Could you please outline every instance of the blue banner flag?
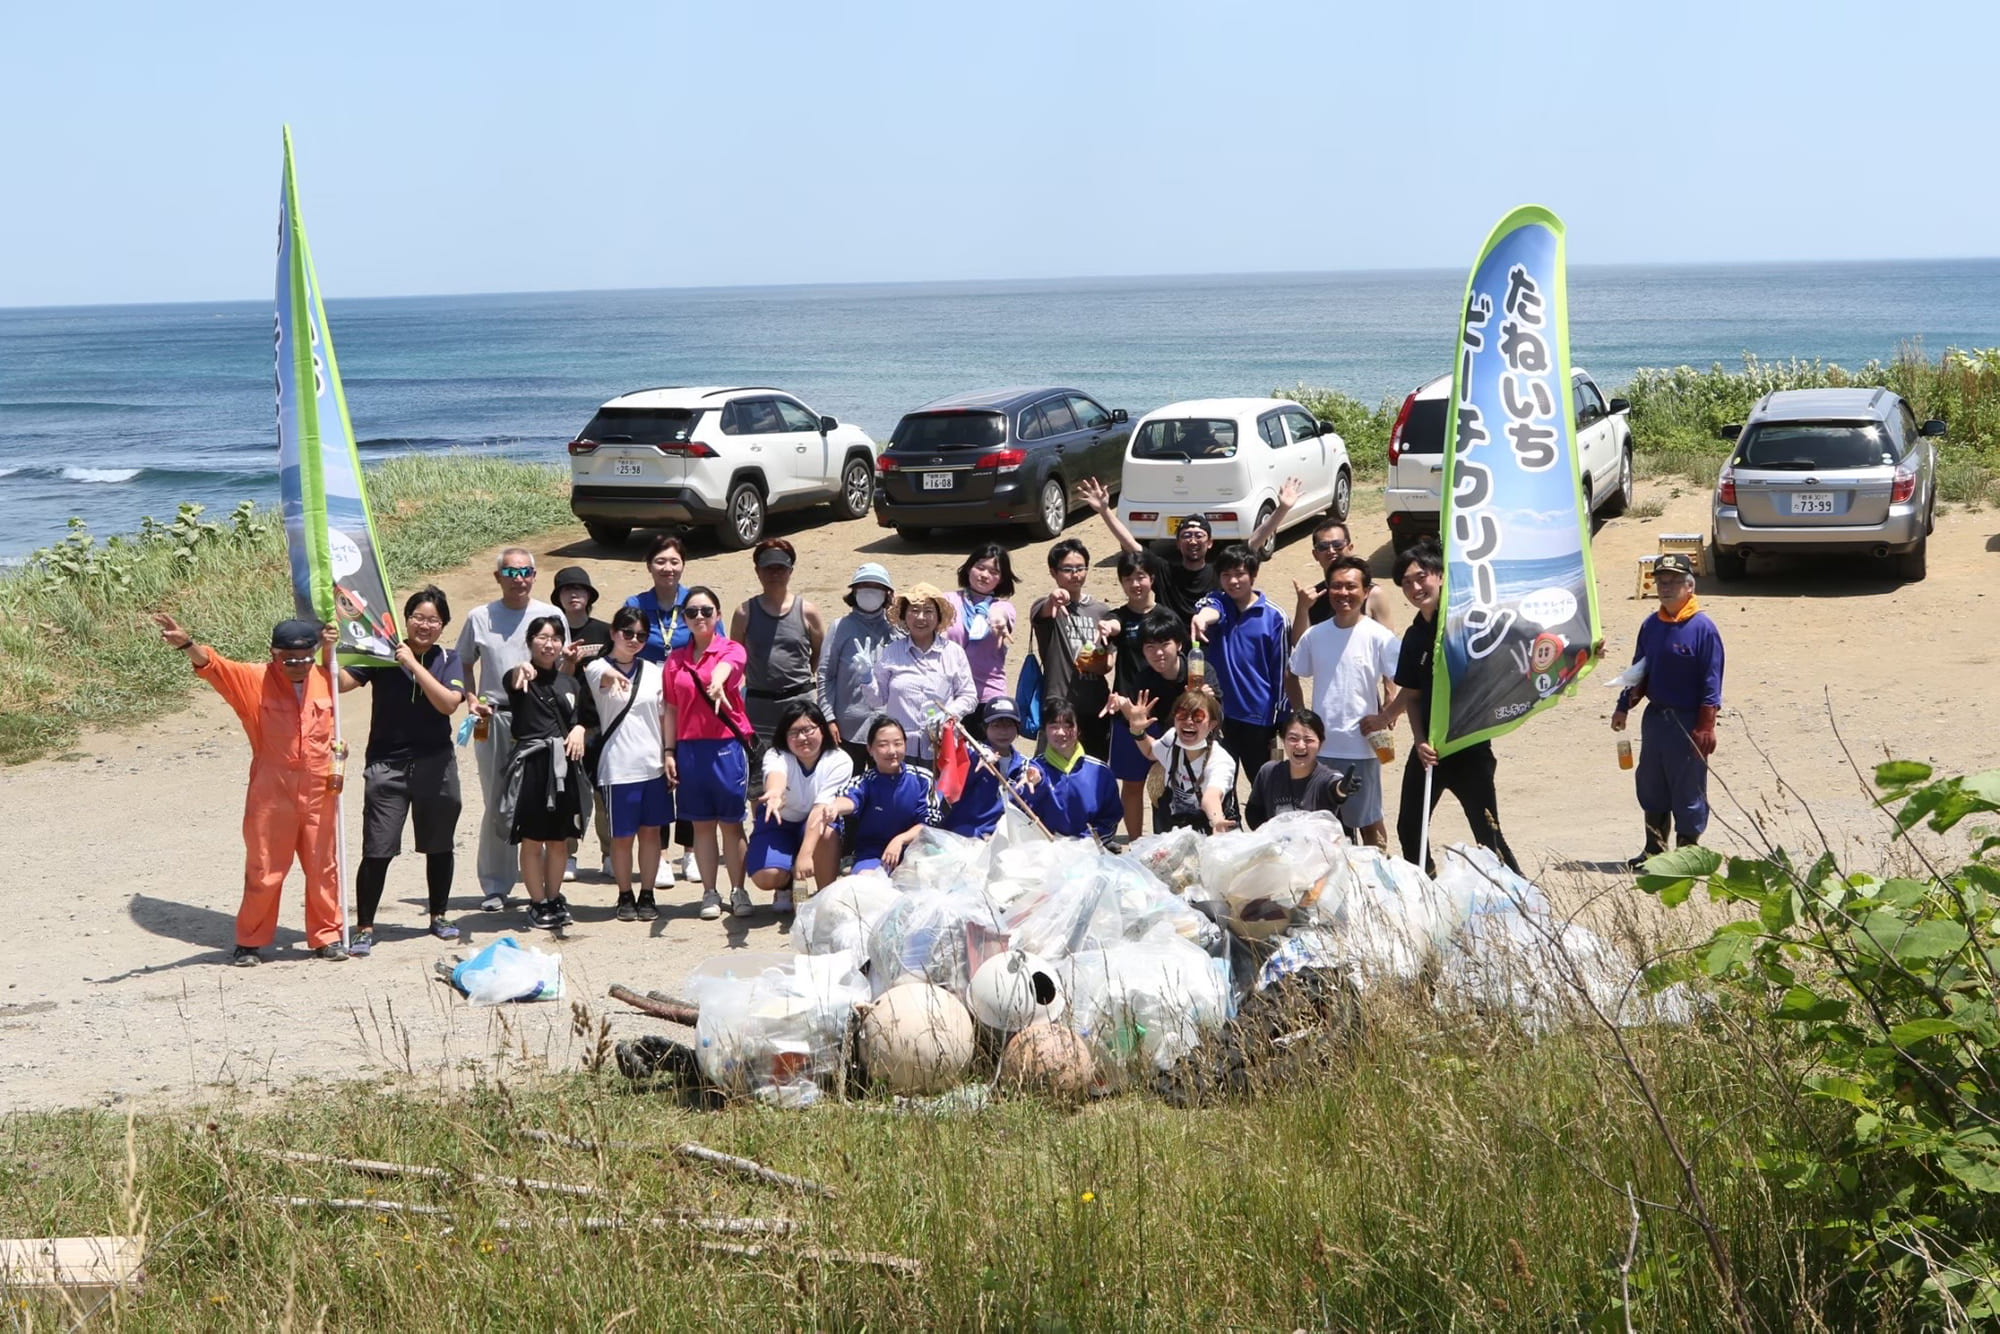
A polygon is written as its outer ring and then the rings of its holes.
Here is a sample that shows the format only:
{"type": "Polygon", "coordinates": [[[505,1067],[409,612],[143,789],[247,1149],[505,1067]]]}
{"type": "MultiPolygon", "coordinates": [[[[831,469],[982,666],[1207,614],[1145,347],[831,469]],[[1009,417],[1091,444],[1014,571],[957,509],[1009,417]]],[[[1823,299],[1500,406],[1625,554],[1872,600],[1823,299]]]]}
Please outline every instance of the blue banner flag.
{"type": "Polygon", "coordinates": [[[1446,566],[1434,667],[1430,743],[1443,756],[1510,731],[1591,671],[1601,639],[1586,508],[1581,501],[1567,326],[1564,228],[1546,208],[1526,206],[1507,214],[1489,236],[1468,280],[1447,422],[1441,524],[1446,566]]]}

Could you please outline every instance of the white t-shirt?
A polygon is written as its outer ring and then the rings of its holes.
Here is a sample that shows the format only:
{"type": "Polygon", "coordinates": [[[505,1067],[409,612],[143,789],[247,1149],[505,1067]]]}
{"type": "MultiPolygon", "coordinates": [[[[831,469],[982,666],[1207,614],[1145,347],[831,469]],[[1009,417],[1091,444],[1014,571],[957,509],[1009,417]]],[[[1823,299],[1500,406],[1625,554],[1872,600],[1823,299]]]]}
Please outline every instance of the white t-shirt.
{"type": "Polygon", "coordinates": [[[1197,791],[1227,794],[1234,790],[1236,782],[1236,764],[1232,756],[1221,746],[1219,735],[1211,735],[1205,754],[1192,755],[1182,747],[1177,735],[1171,728],[1167,733],[1147,740],[1154,758],[1177,785],[1185,784],[1197,791]]]}
{"type": "Polygon", "coordinates": [[[556,617],[567,643],[568,634],[566,617],[553,605],[532,598],[524,608],[515,612],[496,600],[474,608],[465,620],[455,650],[468,674],[476,677],[475,692],[505,704],[504,674],[531,659],[526,640],[526,627],[532,621],[545,616],[556,617]]]}
{"type": "MultiPolygon", "coordinates": [[[[815,805],[831,805],[842,787],[853,775],[853,760],[844,750],[834,747],[823,751],[810,774],[805,772],[797,757],[788,750],[768,749],[763,758],[763,775],[767,782],[783,777],[785,787],[784,799],[780,812],[781,822],[794,824],[804,820],[815,805]]],[[[761,806],[757,813],[761,819],[761,806]]]]}
{"type": "Polygon", "coordinates": [[[583,665],[584,676],[603,728],[608,728],[631,700],[631,710],[603,746],[595,780],[600,787],[641,782],[663,775],[662,752],[663,677],[661,667],[637,658],[638,675],[630,682],[610,660],[590,660],[583,665]]]}
{"type": "Polygon", "coordinates": [[[1319,753],[1330,758],[1349,759],[1374,758],[1374,753],[1359,730],[1360,720],[1381,710],[1380,681],[1394,678],[1401,647],[1398,636],[1364,614],[1352,628],[1342,629],[1330,619],[1310,628],[1291,652],[1290,668],[1294,675],[1313,679],[1312,705],[1325,724],[1326,734],[1319,753]]]}

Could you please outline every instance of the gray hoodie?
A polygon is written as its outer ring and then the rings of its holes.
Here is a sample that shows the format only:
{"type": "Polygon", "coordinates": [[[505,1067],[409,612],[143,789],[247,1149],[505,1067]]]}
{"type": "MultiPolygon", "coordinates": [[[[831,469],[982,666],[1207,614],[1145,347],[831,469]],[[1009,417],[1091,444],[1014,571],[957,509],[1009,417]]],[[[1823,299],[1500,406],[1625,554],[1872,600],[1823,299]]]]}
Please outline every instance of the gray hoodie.
{"type": "Polygon", "coordinates": [[[823,712],[838,725],[843,739],[858,740],[864,735],[867,722],[877,711],[866,704],[864,691],[873,674],[872,659],[886,642],[903,637],[901,629],[891,624],[884,611],[870,614],[854,609],[835,622],[822,651],[818,679],[818,702],[823,712]]]}

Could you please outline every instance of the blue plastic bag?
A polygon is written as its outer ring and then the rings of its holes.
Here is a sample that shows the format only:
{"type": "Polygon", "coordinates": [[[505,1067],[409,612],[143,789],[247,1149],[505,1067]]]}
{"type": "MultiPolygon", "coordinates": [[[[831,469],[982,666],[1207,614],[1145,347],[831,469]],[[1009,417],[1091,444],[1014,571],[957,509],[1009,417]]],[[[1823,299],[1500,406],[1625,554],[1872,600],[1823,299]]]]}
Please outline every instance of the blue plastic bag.
{"type": "Polygon", "coordinates": [[[509,1002],[560,998],[562,991],[560,956],[547,954],[537,949],[524,949],[510,937],[501,937],[453,969],[452,982],[474,1006],[490,1006],[509,1002]]]}
{"type": "Polygon", "coordinates": [[[1043,681],[1043,669],[1035,653],[1030,651],[1025,658],[1017,681],[1015,702],[1020,721],[1019,730],[1022,735],[1032,739],[1039,735],[1041,728],[1041,696],[1043,681]]]}

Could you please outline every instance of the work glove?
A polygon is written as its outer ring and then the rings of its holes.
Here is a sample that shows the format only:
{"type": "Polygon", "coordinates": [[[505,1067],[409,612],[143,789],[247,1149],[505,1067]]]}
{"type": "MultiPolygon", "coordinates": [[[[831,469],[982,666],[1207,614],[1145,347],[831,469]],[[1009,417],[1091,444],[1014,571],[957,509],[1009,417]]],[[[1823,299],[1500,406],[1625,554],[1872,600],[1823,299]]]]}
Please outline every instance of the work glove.
{"type": "Polygon", "coordinates": [[[1693,743],[1699,754],[1705,758],[1709,757],[1716,748],[1715,726],[1718,708],[1714,706],[1703,706],[1697,710],[1697,720],[1691,734],[1693,743]]]}

